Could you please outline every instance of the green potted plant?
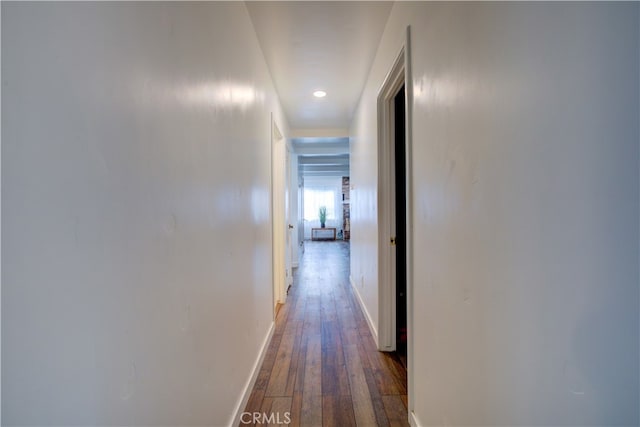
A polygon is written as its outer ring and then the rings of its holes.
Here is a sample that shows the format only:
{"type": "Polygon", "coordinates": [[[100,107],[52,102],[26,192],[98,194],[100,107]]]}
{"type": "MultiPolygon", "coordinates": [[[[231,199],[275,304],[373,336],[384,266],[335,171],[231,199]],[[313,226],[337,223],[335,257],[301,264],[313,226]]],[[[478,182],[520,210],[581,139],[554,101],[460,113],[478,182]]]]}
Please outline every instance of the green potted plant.
{"type": "Polygon", "coordinates": [[[319,218],[321,226],[321,228],[325,228],[327,210],[326,206],[323,206],[319,207],[319,218]]]}

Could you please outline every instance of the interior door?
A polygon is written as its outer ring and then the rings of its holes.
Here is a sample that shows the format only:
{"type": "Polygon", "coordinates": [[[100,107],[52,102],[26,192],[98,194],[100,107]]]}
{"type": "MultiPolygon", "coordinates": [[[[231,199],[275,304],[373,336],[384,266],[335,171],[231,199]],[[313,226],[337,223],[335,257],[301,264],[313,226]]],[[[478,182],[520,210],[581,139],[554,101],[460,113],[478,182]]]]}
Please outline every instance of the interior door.
{"type": "Polygon", "coordinates": [[[276,313],[277,305],[285,303],[286,297],[286,241],[286,237],[287,233],[286,228],[287,221],[286,210],[286,167],[285,163],[286,149],[286,142],[277,125],[272,117],[272,218],[273,244],[272,248],[273,252],[273,276],[274,318],[276,313]]]}
{"type": "Polygon", "coordinates": [[[285,276],[287,291],[289,286],[293,283],[292,267],[293,259],[293,241],[292,237],[294,226],[294,220],[291,216],[291,183],[291,159],[289,147],[286,145],[285,158],[285,186],[284,190],[285,212],[284,218],[285,222],[284,228],[285,232],[285,276]]]}

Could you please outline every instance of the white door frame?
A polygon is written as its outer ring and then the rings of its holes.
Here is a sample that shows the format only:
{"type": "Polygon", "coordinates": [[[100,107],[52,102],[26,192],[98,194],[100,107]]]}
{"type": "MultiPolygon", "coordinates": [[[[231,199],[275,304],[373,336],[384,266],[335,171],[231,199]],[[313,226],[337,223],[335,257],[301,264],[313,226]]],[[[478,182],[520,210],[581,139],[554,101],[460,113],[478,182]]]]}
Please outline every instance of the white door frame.
{"type": "Polygon", "coordinates": [[[286,151],[286,142],[274,118],[272,112],[271,119],[271,191],[272,243],[273,305],[273,315],[275,320],[276,308],[278,303],[284,304],[286,299],[286,264],[285,260],[286,252],[286,235],[285,224],[287,220],[286,215],[285,195],[286,187],[286,167],[285,163],[286,151]]]}
{"type": "Polygon", "coordinates": [[[395,285],[396,251],[390,240],[395,236],[395,212],[394,147],[394,96],[405,83],[405,113],[406,193],[406,229],[407,331],[408,391],[409,411],[413,411],[413,337],[414,333],[413,316],[413,234],[412,129],[412,111],[413,91],[410,66],[411,62],[410,51],[410,27],[407,27],[402,45],[379,91],[377,100],[378,120],[378,252],[379,277],[378,298],[379,304],[378,349],[382,351],[394,351],[396,347],[396,294],[395,285]]]}

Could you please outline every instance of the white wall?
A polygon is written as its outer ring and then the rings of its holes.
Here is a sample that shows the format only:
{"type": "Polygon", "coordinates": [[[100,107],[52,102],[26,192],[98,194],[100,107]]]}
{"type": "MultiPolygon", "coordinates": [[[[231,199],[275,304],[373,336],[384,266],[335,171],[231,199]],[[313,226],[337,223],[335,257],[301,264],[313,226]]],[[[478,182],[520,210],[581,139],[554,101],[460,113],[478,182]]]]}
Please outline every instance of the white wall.
{"type": "Polygon", "coordinates": [[[402,43],[406,25],[411,25],[414,102],[413,141],[414,294],[412,398],[416,422],[425,425],[638,425],[639,421],[639,278],[638,267],[639,169],[638,4],[566,3],[496,3],[490,4],[398,2],[394,7],[353,122],[351,151],[352,209],[352,278],[371,315],[377,323],[377,269],[370,260],[377,258],[376,125],[376,95],[402,43]]]}
{"type": "Polygon", "coordinates": [[[267,68],[243,3],[2,3],[2,207],[2,425],[228,425],[272,321],[271,257],[270,190],[270,111],[275,111],[279,123],[284,123],[267,68]]]}

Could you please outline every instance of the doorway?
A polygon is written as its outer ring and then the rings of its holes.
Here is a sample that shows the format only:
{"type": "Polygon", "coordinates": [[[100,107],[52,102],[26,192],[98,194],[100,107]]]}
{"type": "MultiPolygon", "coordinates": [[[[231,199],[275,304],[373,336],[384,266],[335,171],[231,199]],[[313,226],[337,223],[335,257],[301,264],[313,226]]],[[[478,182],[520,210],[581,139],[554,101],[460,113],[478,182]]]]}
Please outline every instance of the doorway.
{"type": "Polygon", "coordinates": [[[406,369],[407,343],[407,300],[406,296],[407,286],[406,270],[407,266],[406,259],[407,250],[406,245],[406,204],[407,200],[406,191],[406,163],[405,142],[406,137],[405,126],[406,120],[405,109],[406,95],[404,83],[394,98],[393,143],[394,152],[392,180],[395,186],[394,203],[395,214],[391,216],[395,219],[395,303],[395,321],[396,350],[406,369]]]}
{"type": "Polygon", "coordinates": [[[412,92],[410,66],[410,28],[407,27],[404,41],[380,89],[377,100],[378,116],[378,290],[378,350],[389,352],[403,364],[407,372],[408,409],[411,415],[413,408],[413,343],[412,262],[412,194],[411,119],[412,92]]]}
{"type": "Polygon", "coordinates": [[[271,208],[272,218],[273,290],[273,315],[275,320],[279,306],[285,303],[291,265],[288,246],[290,246],[288,223],[288,193],[287,164],[288,154],[286,141],[273,117],[272,118],[272,187],[272,199],[271,208]]]}
{"type": "Polygon", "coordinates": [[[378,98],[379,128],[379,174],[378,178],[379,218],[379,313],[378,348],[382,351],[396,351],[400,342],[404,348],[406,354],[408,329],[407,288],[408,241],[407,224],[407,156],[406,152],[407,128],[405,73],[405,52],[403,47],[383,85],[378,98]]]}

